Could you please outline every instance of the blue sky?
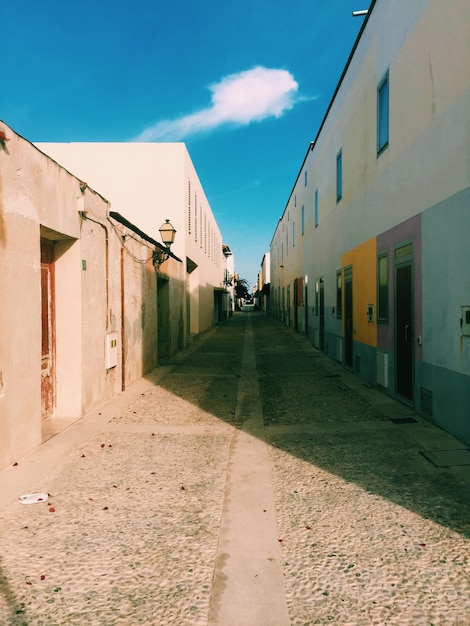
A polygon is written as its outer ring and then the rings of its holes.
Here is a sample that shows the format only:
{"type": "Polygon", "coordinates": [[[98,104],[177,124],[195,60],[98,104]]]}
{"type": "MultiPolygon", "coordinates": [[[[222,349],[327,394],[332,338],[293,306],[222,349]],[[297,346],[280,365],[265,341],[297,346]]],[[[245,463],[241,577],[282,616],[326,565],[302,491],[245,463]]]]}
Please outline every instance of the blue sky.
{"type": "Polygon", "coordinates": [[[68,0],[18,0],[4,3],[2,8],[0,118],[29,141],[185,141],[225,241],[235,254],[236,270],[250,283],[254,283],[277,222],[284,208],[310,142],[314,139],[364,18],[352,16],[352,11],[368,8],[370,0],[299,0],[295,3],[278,0],[239,0],[235,2],[208,0],[68,0]]]}

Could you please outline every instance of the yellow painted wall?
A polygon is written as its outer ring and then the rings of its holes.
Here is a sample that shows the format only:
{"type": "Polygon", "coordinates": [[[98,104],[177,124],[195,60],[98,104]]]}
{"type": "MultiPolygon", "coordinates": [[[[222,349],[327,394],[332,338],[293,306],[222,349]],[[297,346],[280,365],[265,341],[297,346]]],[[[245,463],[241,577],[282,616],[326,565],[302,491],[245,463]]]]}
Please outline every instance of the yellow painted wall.
{"type": "MultiPolygon", "coordinates": [[[[354,341],[358,341],[374,347],[377,347],[376,300],[376,239],[372,238],[342,256],[342,267],[352,266],[353,284],[353,311],[354,341]],[[369,303],[374,305],[374,322],[368,322],[367,312],[369,303]]],[[[343,275],[343,312],[344,310],[344,273],[343,275]]],[[[344,315],[343,317],[343,336],[344,334],[344,315]]]]}

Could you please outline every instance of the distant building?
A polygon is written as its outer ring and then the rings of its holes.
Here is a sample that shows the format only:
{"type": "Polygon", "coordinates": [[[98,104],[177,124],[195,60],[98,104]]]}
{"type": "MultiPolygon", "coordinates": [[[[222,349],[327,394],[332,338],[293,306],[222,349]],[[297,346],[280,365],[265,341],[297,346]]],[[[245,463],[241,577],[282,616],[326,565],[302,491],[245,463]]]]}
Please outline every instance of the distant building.
{"type": "Polygon", "coordinates": [[[228,317],[232,315],[235,309],[235,303],[236,301],[234,276],[235,272],[235,265],[234,256],[230,248],[227,244],[223,244],[222,249],[225,260],[224,279],[224,286],[227,293],[226,296],[226,306],[225,310],[227,315],[223,317],[228,317]]]}
{"type": "Polygon", "coordinates": [[[258,305],[260,309],[266,312],[270,311],[270,275],[271,271],[270,264],[270,251],[264,254],[261,264],[261,270],[258,275],[258,305]]]}
{"type": "Polygon", "coordinates": [[[271,241],[271,313],[306,335],[320,350],[459,438],[470,444],[470,270],[468,261],[470,236],[470,143],[467,132],[470,116],[470,14],[467,0],[454,0],[451,10],[443,11],[440,3],[430,0],[417,2],[376,0],[372,4],[316,137],[307,150],[294,185],[271,241]]]}

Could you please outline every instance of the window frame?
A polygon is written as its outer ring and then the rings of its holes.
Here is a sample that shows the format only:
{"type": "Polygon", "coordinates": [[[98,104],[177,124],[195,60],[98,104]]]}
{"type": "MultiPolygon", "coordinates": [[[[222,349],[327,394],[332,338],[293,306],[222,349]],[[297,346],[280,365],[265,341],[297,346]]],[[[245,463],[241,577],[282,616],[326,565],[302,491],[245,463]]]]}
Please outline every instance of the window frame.
{"type": "Polygon", "coordinates": [[[319,224],[319,204],[318,191],[318,187],[315,191],[314,198],[314,212],[315,224],[315,228],[317,228],[319,224]]]}
{"type": "Polygon", "coordinates": [[[343,286],[342,269],[338,269],[336,273],[336,319],[342,319],[342,292],[343,286]]]}
{"type": "Polygon", "coordinates": [[[341,201],[343,196],[343,178],[342,155],[342,149],[340,149],[336,156],[336,199],[337,203],[341,201]]]}
{"type": "Polygon", "coordinates": [[[378,85],[377,90],[377,156],[379,156],[389,147],[390,133],[390,90],[389,71],[387,71],[378,85]],[[386,98],[384,99],[384,94],[386,94],[386,98]]]}

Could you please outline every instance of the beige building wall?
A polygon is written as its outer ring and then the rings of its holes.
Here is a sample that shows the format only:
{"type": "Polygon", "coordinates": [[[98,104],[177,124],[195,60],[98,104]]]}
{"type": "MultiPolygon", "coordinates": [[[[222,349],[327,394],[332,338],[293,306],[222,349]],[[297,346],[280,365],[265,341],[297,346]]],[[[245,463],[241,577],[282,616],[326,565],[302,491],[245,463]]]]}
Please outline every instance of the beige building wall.
{"type": "Polygon", "coordinates": [[[2,297],[0,301],[0,469],[18,460],[39,445],[43,439],[103,404],[159,364],[159,358],[167,357],[183,347],[184,335],[182,309],[186,265],[171,257],[157,269],[153,265],[154,239],[131,223],[110,218],[108,201],[37,148],[0,122],[8,138],[7,149],[0,152],[0,270],[2,274],[2,297]],[[41,263],[41,247],[51,260],[50,264],[41,263]]]}
{"type": "Polygon", "coordinates": [[[109,399],[120,387],[120,366],[109,371],[105,369],[105,336],[113,327],[112,311],[119,313],[119,295],[116,283],[111,275],[106,276],[106,238],[100,226],[82,221],[79,210],[85,210],[101,219],[106,220],[108,201],[84,186],[78,180],[2,123],[8,139],[7,150],[0,152],[0,270],[2,274],[2,294],[0,309],[0,467],[4,467],[22,457],[40,443],[48,420],[56,418],[77,418],[109,399]],[[53,374],[47,379],[54,382],[46,403],[42,402],[42,367],[44,375],[44,347],[45,325],[48,330],[48,354],[53,355],[53,374]],[[41,267],[41,238],[54,253],[52,276],[45,279],[46,273],[41,267]],[[50,285],[51,298],[42,298],[41,277],[50,285]]]}

